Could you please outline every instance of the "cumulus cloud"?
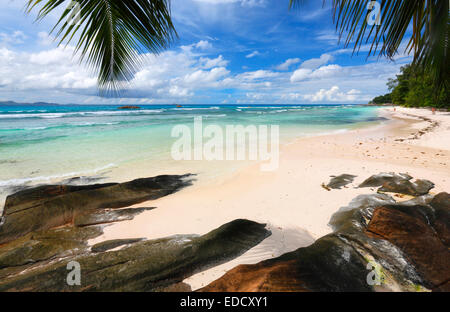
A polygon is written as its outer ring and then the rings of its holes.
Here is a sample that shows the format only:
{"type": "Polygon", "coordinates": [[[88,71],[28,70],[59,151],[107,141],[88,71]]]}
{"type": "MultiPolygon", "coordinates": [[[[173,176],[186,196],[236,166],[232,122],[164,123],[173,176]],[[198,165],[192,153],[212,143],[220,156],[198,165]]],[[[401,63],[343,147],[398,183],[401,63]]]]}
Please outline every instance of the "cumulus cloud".
{"type": "Polygon", "coordinates": [[[22,31],[17,30],[9,33],[1,32],[0,33],[0,45],[9,45],[22,44],[27,37],[22,31]]]}
{"type": "Polygon", "coordinates": [[[202,40],[200,41],[196,44],[195,45],[196,48],[203,50],[211,49],[212,48],[212,44],[208,41],[206,40],[202,40]]]}
{"type": "Polygon", "coordinates": [[[347,92],[342,92],[338,86],[334,86],[329,89],[321,89],[314,94],[310,94],[304,95],[304,99],[308,100],[312,102],[321,102],[325,101],[336,102],[353,102],[357,99],[357,95],[360,94],[360,91],[353,89],[347,92]]]}
{"type": "Polygon", "coordinates": [[[253,71],[247,72],[237,75],[237,78],[243,80],[252,81],[260,79],[264,79],[276,77],[279,75],[278,73],[266,70],[256,70],[258,71],[253,71]]]}
{"type": "Polygon", "coordinates": [[[227,66],[229,62],[228,61],[224,59],[222,55],[220,55],[216,58],[200,57],[199,61],[201,65],[202,68],[207,69],[215,67],[225,67],[227,66]]]}
{"type": "Polygon", "coordinates": [[[300,58],[289,58],[284,62],[276,67],[277,70],[284,71],[289,70],[291,66],[300,62],[301,61],[300,58]]]}
{"type": "Polygon", "coordinates": [[[323,66],[315,70],[305,68],[301,68],[295,71],[292,75],[290,79],[291,83],[303,81],[309,79],[322,79],[332,77],[340,74],[345,70],[341,66],[334,64],[330,64],[332,65],[323,66]]]}
{"type": "Polygon", "coordinates": [[[328,63],[333,60],[333,56],[329,54],[323,54],[318,58],[313,58],[303,62],[300,68],[307,69],[315,69],[319,67],[328,63]]]}

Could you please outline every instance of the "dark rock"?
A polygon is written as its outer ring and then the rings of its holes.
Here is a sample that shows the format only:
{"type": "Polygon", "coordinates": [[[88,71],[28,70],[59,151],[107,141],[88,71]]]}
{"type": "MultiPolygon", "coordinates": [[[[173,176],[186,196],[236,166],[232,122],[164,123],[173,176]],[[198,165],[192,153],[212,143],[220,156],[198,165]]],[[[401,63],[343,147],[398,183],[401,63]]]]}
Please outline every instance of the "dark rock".
{"type": "Polygon", "coordinates": [[[197,272],[230,260],[242,254],[259,243],[270,234],[265,225],[246,220],[235,220],[203,236],[182,235],[156,240],[138,242],[124,247],[120,250],[69,257],[16,274],[0,279],[0,291],[152,291],[164,289],[180,283],[187,277],[197,272]],[[81,286],[69,286],[66,282],[68,272],[67,263],[75,260],[81,265],[81,286]]]}
{"type": "Polygon", "coordinates": [[[313,245],[300,249],[277,258],[268,260],[252,265],[241,265],[229,271],[222,277],[200,290],[206,292],[259,292],[263,291],[280,292],[327,291],[369,291],[373,290],[366,282],[367,271],[366,262],[353,248],[334,235],[328,235],[316,241],[313,245]]]}
{"type": "Polygon", "coordinates": [[[124,109],[122,110],[133,109],[139,109],[142,107],[131,105],[128,105],[124,106],[118,107],[118,109],[124,109]]]}
{"type": "Polygon", "coordinates": [[[30,233],[4,246],[0,247],[0,279],[3,275],[8,273],[1,269],[11,267],[15,267],[21,270],[25,269],[23,266],[31,265],[37,263],[58,258],[82,254],[88,250],[87,240],[94,238],[102,234],[102,227],[87,227],[81,228],[69,227],[52,229],[44,232],[38,232],[30,233]]]}
{"type": "Polygon", "coordinates": [[[408,181],[412,179],[412,177],[407,174],[385,173],[379,173],[381,174],[374,175],[365,180],[364,182],[359,185],[359,188],[368,187],[377,187],[381,186],[387,182],[391,182],[408,181]]]}
{"type": "Polygon", "coordinates": [[[43,186],[23,191],[10,196],[6,200],[2,221],[0,225],[0,245],[20,237],[30,232],[48,229],[72,223],[77,216],[100,209],[125,207],[171,194],[186,186],[190,185],[191,181],[187,179],[191,175],[173,176],[165,175],[151,178],[139,179],[124,183],[114,183],[83,186],[43,186]]]}
{"type": "Polygon", "coordinates": [[[136,243],[145,239],[143,238],[140,238],[136,239],[119,239],[106,241],[98,243],[91,247],[91,251],[96,253],[101,252],[103,252],[122,246],[136,243]]]}
{"type": "Polygon", "coordinates": [[[75,216],[74,221],[74,226],[84,226],[93,225],[131,220],[137,215],[141,214],[142,212],[154,209],[154,207],[150,207],[148,208],[135,208],[113,209],[108,209],[96,210],[93,212],[89,211],[86,213],[75,216]]]}
{"type": "Polygon", "coordinates": [[[434,208],[435,212],[435,218],[433,224],[434,229],[435,229],[437,234],[444,244],[448,247],[450,247],[450,194],[446,193],[440,193],[434,197],[430,204],[434,208]]]}
{"type": "Polygon", "coordinates": [[[356,176],[348,174],[341,174],[343,175],[336,176],[332,176],[332,178],[328,184],[326,185],[328,188],[335,189],[340,189],[345,186],[353,182],[353,181],[356,176]]]}
{"type": "Polygon", "coordinates": [[[414,196],[419,196],[427,194],[433,187],[434,189],[434,185],[431,181],[425,180],[416,180],[414,183],[407,180],[403,180],[401,181],[395,181],[385,182],[383,185],[378,191],[384,192],[388,192],[404,194],[414,196]]]}

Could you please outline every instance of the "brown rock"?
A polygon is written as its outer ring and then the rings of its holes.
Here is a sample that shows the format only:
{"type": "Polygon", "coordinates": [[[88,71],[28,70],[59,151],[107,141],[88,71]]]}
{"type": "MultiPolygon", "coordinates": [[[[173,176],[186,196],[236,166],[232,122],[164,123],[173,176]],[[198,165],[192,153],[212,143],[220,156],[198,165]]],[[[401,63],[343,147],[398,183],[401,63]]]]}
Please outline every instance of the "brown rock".
{"type": "Polygon", "coordinates": [[[321,291],[371,291],[372,289],[366,282],[367,273],[365,260],[356,252],[354,248],[347,244],[336,235],[328,235],[318,240],[310,246],[285,254],[280,257],[268,260],[252,265],[241,265],[227,272],[224,276],[201,289],[202,292],[290,292],[321,291]]]}
{"type": "Polygon", "coordinates": [[[367,235],[379,238],[383,238],[398,247],[415,266],[417,270],[432,288],[443,284],[450,279],[450,252],[440,239],[431,226],[428,225],[425,217],[420,210],[421,206],[403,207],[400,209],[408,209],[408,213],[402,211],[396,206],[386,206],[375,209],[372,219],[369,223],[366,231],[367,235]]]}

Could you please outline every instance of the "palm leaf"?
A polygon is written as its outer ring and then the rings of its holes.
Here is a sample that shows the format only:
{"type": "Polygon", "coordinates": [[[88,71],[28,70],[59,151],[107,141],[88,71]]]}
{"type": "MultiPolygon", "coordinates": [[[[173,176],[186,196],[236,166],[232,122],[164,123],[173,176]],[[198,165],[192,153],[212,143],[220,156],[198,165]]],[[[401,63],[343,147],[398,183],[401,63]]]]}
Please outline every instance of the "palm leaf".
{"type": "MultiPolygon", "coordinates": [[[[437,88],[448,90],[450,61],[449,56],[449,1],[443,0],[380,0],[380,25],[368,25],[367,20],[368,11],[367,7],[368,1],[332,0],[333,20],[340,37],[346,36],[345,41],[346,47],[353,43],[353,52],[359,52],[362,45],[371,42],[371,47],[368,55],[375,55],[384,56],[392,59],[399,53],[399,49],[402,43],[407,37],[408,29],[412,25],[412,32],[405,52],[414,52],[414,63],[417,67],[429,70],[433,75],[437,88]]],[[[306,0],[290,0],[290,7],[301,5],[306,0]]]]}
{"type": "Polygon", "coordinates": [[[80,61],[85,62],[93,69],[98,72],[98,84],[101,91],[108,91],[117,92],[131,79],[141,63],[140,54],[147,52],[157,53],[168,47],[176,34],[170,15],[170,5],[169,0],[81,0],[74,1],[56,0],[28,0],[27,11],[30,12],[39,6],[37,20],[40,20],[62,5],[67,5],[52,31],[58,39],[60,44],[64,43],[69,44],[72,40],[76,40],[75,52],[80,54],[80,61]],[[79,20],[73,24],[73,17],[79,20]]]}

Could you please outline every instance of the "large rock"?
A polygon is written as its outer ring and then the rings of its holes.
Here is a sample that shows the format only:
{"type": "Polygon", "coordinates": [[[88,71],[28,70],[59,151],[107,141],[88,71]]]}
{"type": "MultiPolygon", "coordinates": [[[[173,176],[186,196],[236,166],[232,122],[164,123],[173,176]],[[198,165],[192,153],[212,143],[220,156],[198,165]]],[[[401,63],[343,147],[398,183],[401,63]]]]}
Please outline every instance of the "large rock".
{"type": "Polygon", "coordinates": [[[134,242],[118,250],[96,253],[88,253],[72,257],[68,257],[37,266],[17,274],[10,275],[0,279],[0,291],[152,291],[178,288],[183,279],[197,272],[222,263],[240,255],[257,244],[271,234],[265,229],[265,225],[246,220],[235,220],[203,236],[187,235],[182,235],[156,240],[134,242]],[[69,286],[66,282],[68,273],[67,264],[72,261],[77,261],[81,268],[81,286],[69,286]]]}
{"type": "Polygon", "coordinates": [[[331,217],[330,224],[335,232],[318,240],[312,245],[281,256],[252,265],[241,265],[229,271],[223,276],[200,291],[366,291],[374,290],[391,291],[414,291],[421,290],[448,291],[450,276],[450,257],[448,245],[450,198],[446,192],[433,197],[429,195],[421,196],[399,204],[390,196],[386,194],[359,195],[347,206],[342,208],[331,217]],[[370,276],[375,271],[378,278],[370,276]]]}
{"type": "Polygon", "coordinates": [[[77,227],[65,227],[57,228],[46,231],[41,231],[30,233],[10,243],[0,247],[0,280],[11,275],[18,274],[35,266],[40,266],[52,261],[62,258],[84,254],[89,251],[88,240],[97,237],[103,233],[102,227],[97,226],[79,228],[77,227]]]}
{"type": "Polygon", "coordinates": [[[435,213],[435,217],[433,221],[433,226],[442,242],[448,247],[450,247],[450,194],[446,193],[440,193],[434,197],[430,204],[434,209],[435,213]]]}
{"type": "Polygon", "coordinates": [[[366,279],[367,273],[365,260],[350,246],[335,235],[328,235],[316,241],[313,245],[300,249],[277,258],[268,260],[252,265],[241,265],[229,271],[221,278],[213,282],[199,291],[207,292],[255,292],[266,291],[275,292],[332,291],[372,291],[371,286],[367,284],[366,279]]]}
{"type": "Polygon", "coordinates": [[[380,173],[372,176],[367,179],[359,185],[360,188],[369,187],[381,187],[377,190],[383,192],[388,192],[404,194],[414,196],[419,196],[427,194],[434,187],[434,183],[427,180],[423,180],[419,179],[414,182],[409,181],[413,179],[410,175],[402,173],[401,174],[391,173],[380,173]]]}
{"type": "Polygon", "coordinates": [[[399,181],[392,181],[384,183],[378,191],[384,192],[388,192],[404,194],[414,196],[419,196],[427,194],[435,185],[431,181],[425,180],[420,180],[420,179],[413,182],[407,180],[399,181]]]}
{"type": "Polygon", "coordinates": [[[373,236],[387,240],[399,248],[414,265],[426,283],[428,287],[434,288],[446,283],[450,280],[450,252],[439,237],[434,229],[429,222],[430,218],[426,213],[433,213],[428,211],[427,207],[417,206],[407,207],[399,205],[394,205],[376,208],[366,231],[369,236],[373,236]]]}
{"type": "Polygon", "coordinates": [[[34,231],[45,230],[63,225],[70,224],[81,215],[92,213],[97,209],[116,208],[121,208],[171,194],[190,184],[189,175],[175,176],[164,175],[151,178],[139,179],[130,182],[102,184],[83,186],[69,186],[61,185],[43,186],[22,191],[8,197],[6,201],[0,226],[0,244],[6,243],[34,231]]]}
{"type": "Polygon", "coordinates": [[[388,182],[395,182],[408,181],[412,179],[413,178],[409,175],[404,173],[397,174],[392,172],[390,173],[382,173],[375,175],[372,176],[367,179],[359,185],[360,188],[369,187],[378,187],[388,182]]]}

